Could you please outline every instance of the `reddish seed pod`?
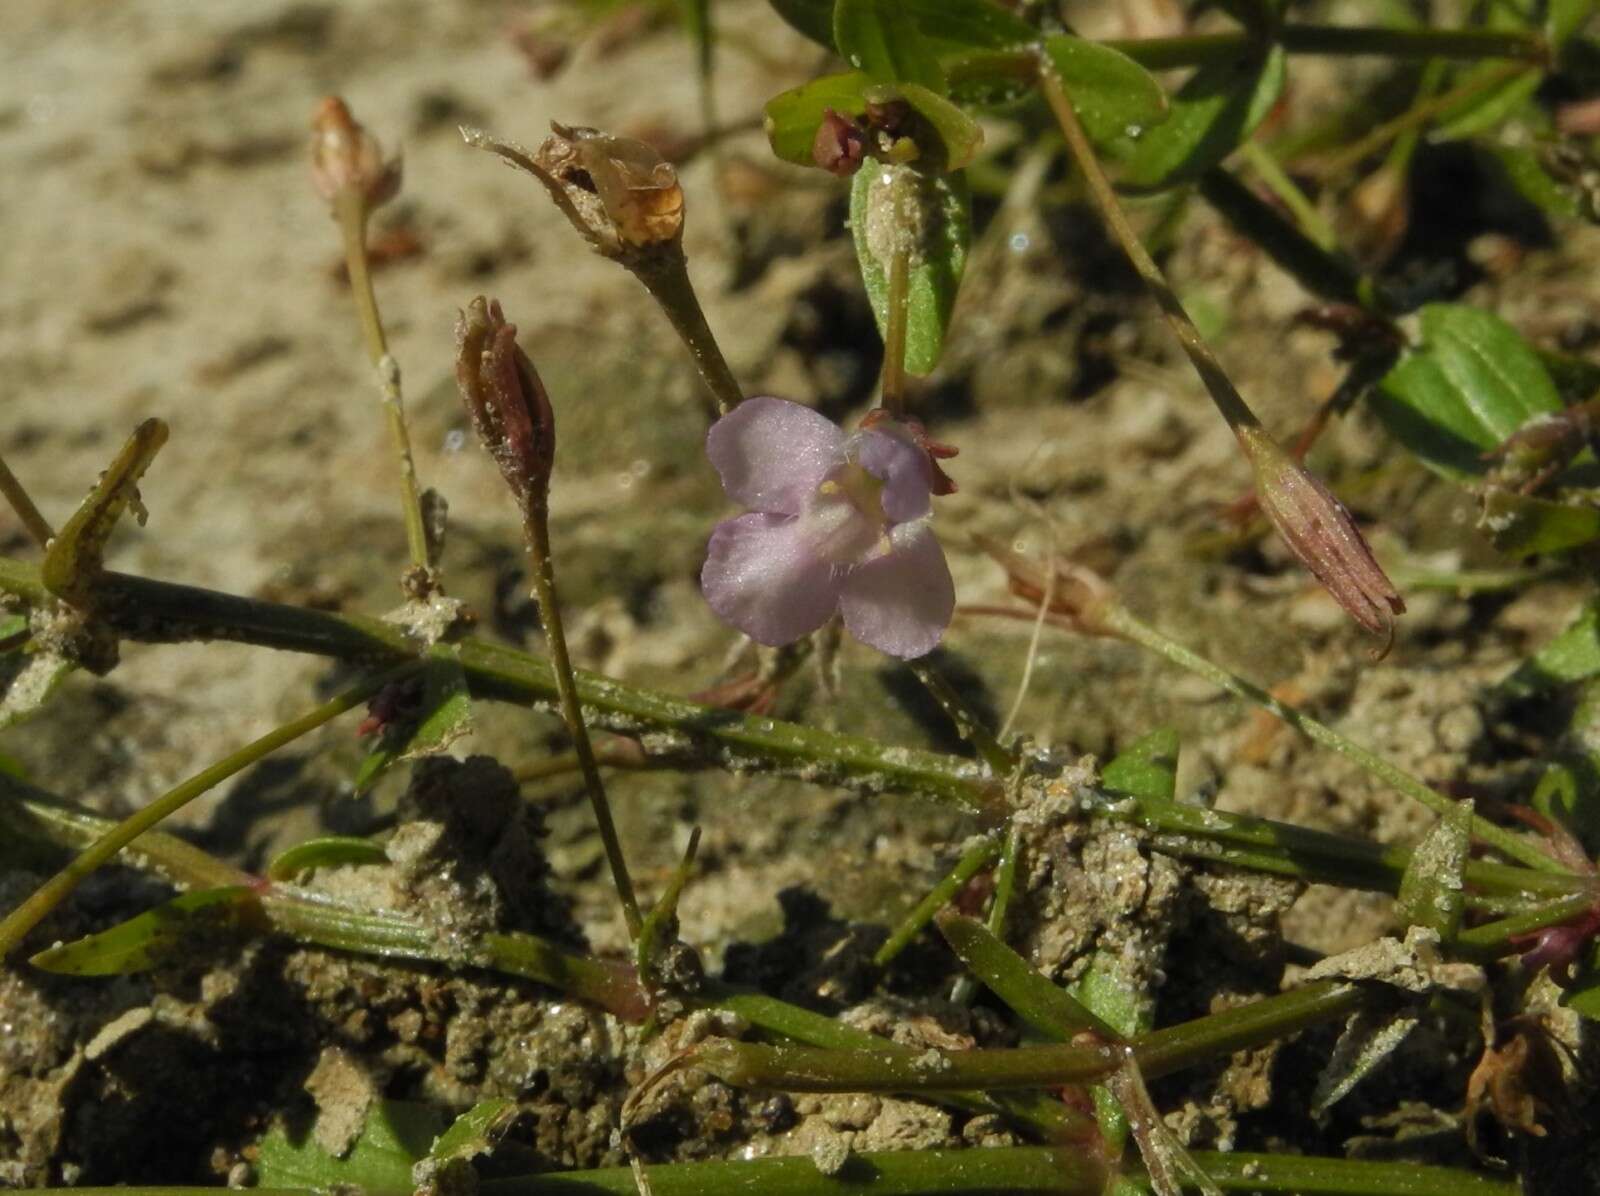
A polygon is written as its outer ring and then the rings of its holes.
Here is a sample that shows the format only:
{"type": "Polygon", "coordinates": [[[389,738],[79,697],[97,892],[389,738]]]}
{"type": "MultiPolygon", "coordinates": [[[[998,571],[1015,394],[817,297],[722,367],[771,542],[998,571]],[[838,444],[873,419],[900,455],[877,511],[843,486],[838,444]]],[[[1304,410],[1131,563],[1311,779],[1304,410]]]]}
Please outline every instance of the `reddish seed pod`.
{"type": "Polygon", "coordinates": [[[839,177],[849,177],[859,168],[865,156],[866,143],[864,135],[859,126],[833,109],[828,107],[816,132],[812,149],[813,160],[817,166],[839,177]]]}
{"type": "Polygon", "coordinates": [[[385,161],[380,142],[355,120],[343,99],[331,95],[321,101],[311,123],[312,133],[311,151],[313,185],[322,198],[332,204],[340,195],[355,193],[362,197],[368,210],[375,209],[398,193],[403,175],[399,157],[385,161]]]}

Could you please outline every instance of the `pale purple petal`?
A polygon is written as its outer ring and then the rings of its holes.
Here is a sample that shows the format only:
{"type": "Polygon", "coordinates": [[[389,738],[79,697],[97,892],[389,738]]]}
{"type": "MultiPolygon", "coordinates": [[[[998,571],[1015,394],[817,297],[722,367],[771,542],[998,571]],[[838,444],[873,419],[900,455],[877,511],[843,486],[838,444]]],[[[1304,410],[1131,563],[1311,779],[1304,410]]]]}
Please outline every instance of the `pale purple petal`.
{"type": "Polygon", "coordinates": [[[701,581],[704,597],[718,617],[761,643],[775,646],[789,643],[819,628],[836,610],[839,596],[834,570],[817,555],[804,520],[756,512],[721,522],[711,536],[701,581]]]}
{"type": "Polygon", "coordinates": [[[707,434],[706,451],[730,499],[759,512],[797,514],[805,498],[843,458],[844,433],[825,417],[800,404],[775,397],[759,396],[747,399],[714,423],[707,434]]]}
{"type": "Polygon", "coordinates": [[[955,597],[953,582],[939,544],[926,521],[899,525],[890,532],[893,550],[848,573],[841,588],[839,601],[846,628],[855,638],[890,655],[907,659],[923,656],[937,646],[954,613],[955,597]]]}
{"type": "Polygon", "coordinates": [[[921,518],[931,511],[932,469],[926,452],[906,437],[880,428],[874,428],[861,433],[856,448],[856,461],[871,474],[884,482],[881,502],[890,522],[901,523],[921,518]]]}

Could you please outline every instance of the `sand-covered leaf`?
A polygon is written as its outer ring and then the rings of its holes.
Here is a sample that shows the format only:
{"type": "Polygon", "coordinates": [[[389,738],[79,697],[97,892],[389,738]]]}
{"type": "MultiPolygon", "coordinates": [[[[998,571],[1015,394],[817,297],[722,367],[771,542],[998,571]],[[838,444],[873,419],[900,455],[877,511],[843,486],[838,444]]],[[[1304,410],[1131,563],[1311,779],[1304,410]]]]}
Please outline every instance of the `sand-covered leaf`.
{"type": "Polygon", "coordinates": [[[193,940],[196,933],[207,927],[234,920],[254,898],[254,890],[246,886],[231,886],[188,893],[99,933],[46,949],[29,959],[33,966],[54,973],[82,976],[126,975],[146,971],[163,963],[193,940]]]}
{"type": "Polygon", "coordinates": [[[906,235],[911,242],[905,367],[910,374],[925,375],[935,367],[942,353],[947,328],[964,268],[971,235],[970,194],[963,174],[930,174],[907,167],[866,166],[854,176],[851,195],[851,228],[862,277],[881,335],[886,332],[890,270],[897,238],[906,235]]]}
{"type": "Polygon", "coordinates": [[[1396,906],[1396,916],[1404,925],[1419,926],[1436,931],[1444,943],[1450,943],[1460,928],[1465,902],[1463,874],[1470,850],[1470,830],[1473,810],[1471,801],[1460,801],[1434,825],[1413,851],[1402,878],[1396,906]]]}
{"type": "Polygon", "coordinates": [[[516,1118],[519,1110],[516,1102],[508,1099],[498,1098],[481,1101],[455,1119],[433,1144],[428,1157],[440,1161],[471,1158],[490,1151],[516,1118]]]}

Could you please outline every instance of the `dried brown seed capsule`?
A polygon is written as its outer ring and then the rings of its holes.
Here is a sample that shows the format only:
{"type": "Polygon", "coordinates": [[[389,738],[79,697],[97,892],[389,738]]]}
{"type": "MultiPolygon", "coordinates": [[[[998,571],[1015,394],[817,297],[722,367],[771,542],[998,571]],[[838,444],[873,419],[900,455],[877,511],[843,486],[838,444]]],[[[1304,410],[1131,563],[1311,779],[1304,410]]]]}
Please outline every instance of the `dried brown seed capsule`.
{"type": "Polygon", "coordinates": [[[516,327],[506,322],[498,303],[479,296],[457,317],[457,384],[474,429],[496,463],[520,504],[526,509],[545,502],[555,451],[554,419],[546,391],[531,361],[516,342],[516,327]]]}

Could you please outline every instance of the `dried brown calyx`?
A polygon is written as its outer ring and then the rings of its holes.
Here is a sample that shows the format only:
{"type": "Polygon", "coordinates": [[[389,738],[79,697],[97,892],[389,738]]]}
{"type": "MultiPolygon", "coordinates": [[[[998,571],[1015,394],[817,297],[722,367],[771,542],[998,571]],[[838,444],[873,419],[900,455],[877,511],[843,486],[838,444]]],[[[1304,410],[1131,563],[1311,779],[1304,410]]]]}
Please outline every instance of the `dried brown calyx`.
{"type": "Polygon", "coordinates": [[[496,463],[525,513],[545,504],[555,449],[554,419],[546,391],[532,363],[516,342],[516,327],[505,321],[498,302],[479,296],[459,315],[456,327],[458,387],[474,429],[496,463]]]}
{"type": "Polygon", "coordinates": [[[462,128],[463,137],[472,145],[490,150],[540,179],[574,227],[604,255],[618,259],[637,251],[678,244],[683,231],[684,199],[675,169],[658,151],[644,142],[611,135],[591,128],[571,127],[552,122],[552,133],[533,154],[514,143],[498,141],[482,131],[462,128]]]}

